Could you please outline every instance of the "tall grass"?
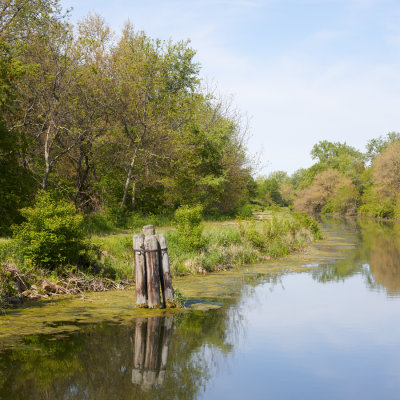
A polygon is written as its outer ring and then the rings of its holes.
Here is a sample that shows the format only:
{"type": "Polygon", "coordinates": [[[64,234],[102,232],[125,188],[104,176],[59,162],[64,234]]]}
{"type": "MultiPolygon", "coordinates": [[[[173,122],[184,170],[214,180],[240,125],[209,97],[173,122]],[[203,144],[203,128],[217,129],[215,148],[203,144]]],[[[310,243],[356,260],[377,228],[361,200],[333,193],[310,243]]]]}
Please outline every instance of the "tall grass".
{"type": "MultiPolygon", "coordinates": [[[[140,218],[136,216],[129,233],[119,231],[113,234],[105,235],[93,235],[90,240],[95,250],[93,257],[98,273],[118,281],[128,279],[133,281],[133,265],[132,234],[141,230],[142,226],[153,222],[157,227],[157,232],[164,232],[167,239],[172,276],[179,276],[191,274],[200,274],[212,271],[232,268],[239,265],[261,262],[272,257],[279,257],[287,255],[292,251],[301,249],[309,243],[321,237],[319,225],[311,218],[304,214],[278,211],[280,212],[269,211],[268,219],[261,221],[252,220],[204,223],[202,233],[202,246],[189,248],[185,245],[186,241],[180,240],[179,231],[171,227],[171,218],[152,217],[140,218]],[[160,228],[161,224],[169,227],[160,228]]],[[[10,261],[22,269],[26,268],[23,259],[15,241],[0,239],[0,265],[10,261]]],[[[92,221],[93,225],[102,226],[100,220],[92,221]]],[[[0,298],[4,291],[0,286],[0,298]]]]}

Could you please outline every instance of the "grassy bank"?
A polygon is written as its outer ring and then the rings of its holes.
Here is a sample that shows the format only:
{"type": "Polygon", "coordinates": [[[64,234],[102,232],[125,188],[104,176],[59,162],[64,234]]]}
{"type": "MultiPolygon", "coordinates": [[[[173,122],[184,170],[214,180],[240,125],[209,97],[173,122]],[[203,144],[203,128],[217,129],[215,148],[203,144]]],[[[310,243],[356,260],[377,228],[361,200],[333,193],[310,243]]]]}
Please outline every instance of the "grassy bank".
{"type": "MultiPolygon", "coordinates": [[[[286,210],[265,212],[257,215],[258,219],[234,220],[219,222],[202,222],[196,233],[201,236],[196,247],[188,249],[187,242],[189,233],[183,236],[175,227],[157,227],[157,232],[165,233],[168,245],[172,276],[179,276],[204,273],[232,268],[240,265],[261,262],[271,258],[280,257],[301,249],[321,237],[319,226],[313,219],[301,213],[295,213],[286,210]]],[[[24,261],[16,241],[11,239],[1,239],[0,244],[0,262],[2,266],[0,273],[0,304],[4,306],[10,297],[16,299],[24,295],[32,297],[48,296],[55,293],[62,294],[66,288],[76,288],[75,293],[87,290],[107,290],[111,288],[123,288],[129,286],[134,281],[133,270],[132,231],[139,232],[142,225],[150,221],[141,219],[140,224],[128,233],[121,231],[110,234],[92,235],[89,240],[91,248],[92,267],[83,271],[74,266],[50,272],[35,269],[24,261]]]]}

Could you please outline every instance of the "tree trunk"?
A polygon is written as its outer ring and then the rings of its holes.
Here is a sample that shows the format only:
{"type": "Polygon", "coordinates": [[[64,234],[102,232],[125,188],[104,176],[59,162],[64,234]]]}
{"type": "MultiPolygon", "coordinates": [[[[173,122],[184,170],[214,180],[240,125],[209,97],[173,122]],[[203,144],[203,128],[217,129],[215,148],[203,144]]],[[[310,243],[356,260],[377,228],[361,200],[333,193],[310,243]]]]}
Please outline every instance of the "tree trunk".
{"type": "Polygon", "coordinates": [[[122,208],[120,209],[125,208],[128,195],[130,185],[131,179],[132,181],[133,170],[135,165],[137,150],[137,148],[136,148],[132,157],[132,158],[128,171],[128,173],[125,184],[123,198],[120,207],[122,208]]]}
{"type": "Polygon", "coordinates": [[[136,192],[136,184],[137,180],[135,178],[132,182],[132,212],[135,208],[136,192]]]}
{"type": "Polygon", "coordinates": [[[50,172],[50,166],[51,168],[50,161],[49,147],[50,133],[50,126],[49,126],[46,132],[46,136],[44,146],[44,150],[45,168],[45,172],[43,177],[42,186],[42,190],[46,190],[47,185],[50,172]]]}

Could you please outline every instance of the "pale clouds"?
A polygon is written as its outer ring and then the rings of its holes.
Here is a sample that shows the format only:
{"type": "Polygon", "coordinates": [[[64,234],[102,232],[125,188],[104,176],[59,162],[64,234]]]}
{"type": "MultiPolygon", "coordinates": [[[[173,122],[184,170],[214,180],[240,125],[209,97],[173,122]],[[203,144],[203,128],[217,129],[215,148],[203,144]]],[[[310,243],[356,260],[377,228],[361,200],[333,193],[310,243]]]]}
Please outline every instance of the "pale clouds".
{"type": "Polygon", "coordinates": [[[368,140],[391,131],[400,131],[400,114],[397,109],[400,102],[400,27],[400,4],[392,0],[243,0],[121,1],[115,1],[111,4],[101,1],[63,0],[62,4],[75,6],[77,17],[93,10],[104,16],[117,32],[128,17],[136,28],[145,30],[149,35],[163,39],[184,40],[190,38],[192,47],[197,50],[196,60],[202,64],[202,75],[208,79],[218,82],[220,91],[228,95],[233,94],[238,107],[252,117],[252,136],[249,146],[252,153],[263,149],[261,159],[266,166],[264,173],[279,169],[292,171],[311,164],[309,153],[313,145],[320,140],[344,141],[362,150],[368,140]]]}

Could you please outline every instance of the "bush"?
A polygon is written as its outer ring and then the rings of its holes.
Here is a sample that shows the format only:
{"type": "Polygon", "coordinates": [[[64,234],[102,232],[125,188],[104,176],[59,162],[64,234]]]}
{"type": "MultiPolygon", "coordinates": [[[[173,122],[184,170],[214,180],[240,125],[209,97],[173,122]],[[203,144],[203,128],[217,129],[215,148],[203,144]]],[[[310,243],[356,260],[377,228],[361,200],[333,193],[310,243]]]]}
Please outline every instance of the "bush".
{"type": "Polygon", "coordinates": [[[256,224],[254,222],[249,225],[246,226],[241,224],[239,226],[240,232],[243,237],[253,246],[259,250],[261,251],[265,251],[267,244],[267,237],[263,234],[256,228],[256,224]]]}
{"type": "Polygon", "coordinates": [[[194,207],[182,206],[175,211],[175,221],[178,233],[178,240],[180,247],[188,251],[200,250],[206,244],[202,234],[203,230],[202,217],[203,207],[200,205],[194,207]]]}
{"type": "Polygon", "coordinates": [[[98,213],[99,214],[85,215],[84,218],[84,226],[85,232],[89,235],[95,235],[107,233],[111,233],[118,230],[118,229],[105,215],[98,213]]]}
{"type": "Polygon", "coordinates": [[[83,216],[77,213],[74,205],[66,200],[57,200],[46,192],[39,192],[33,207],[23,208],[20,212],[26,220],[21,225],[13,227],[14,235],[17,240],[21,245],[23,254],[26,262],[35,266],[51,270],[69,264],[74,265],[78,265],[85,261],[88,249],[83,228],[83,216]]]}
{"type": "Polygon", "coordinates": [[[251,219],[253,216],[253,212],[252,207],[248,204],[244,205],[238,210],[237,218],[247,219],[251,219]]]}
{"type": "Polygon", "coordinates": [[[304,227],[310,230],[313,235],[313,239],[316,240],[322,239],[323,236],[321,230],[320,226],[316,220],[312,217],[303,212],[293,212],[292,214],[295,219],[304,227]]]}
{"type": "Polygon", "coordinates": [[[370,187],[365,191],[363,195],[362,200],[364,204],[358,210],[359,214],[366,216],[381,218],[393,218],[395,215],[395,203],[392,201],[384,198],[376,191],[374,187],[370,187]]]}

